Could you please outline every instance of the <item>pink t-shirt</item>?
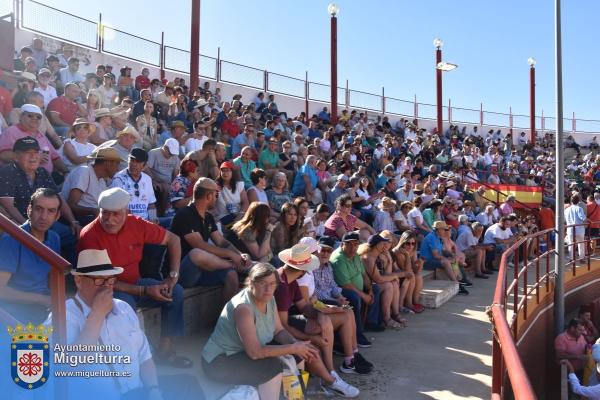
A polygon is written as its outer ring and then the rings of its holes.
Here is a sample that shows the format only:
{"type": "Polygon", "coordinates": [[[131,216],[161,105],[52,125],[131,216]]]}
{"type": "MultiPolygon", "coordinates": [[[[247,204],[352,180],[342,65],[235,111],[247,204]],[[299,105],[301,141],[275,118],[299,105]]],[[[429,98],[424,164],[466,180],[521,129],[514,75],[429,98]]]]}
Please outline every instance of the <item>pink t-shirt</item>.
{"type": "Polygon", "coordinates": [[[0,137],[0,152],[8,150],[12,151],[14,144],[18,139],[29,136],[33,137],[38,141],[41,151],[48,151],[49,153],[48,161],[39,165],[52,174],[53,169],[53,160],[60,158],[61,157],[45,135],[38,131],[34,136],[22,130],[20,124],[16,124],[3,131],[0,137]]]}
{"type": "MultiPolygon", "coordinates": [[[[354,231],[357,219],[354,215],[350,214],[347,216],[345,222],[338,212],[334,212],[328,219],[325,223],[324,226],[325,235],[335,237],[337,237],[336,229],[341,226],[344,226],[347,232],[354,231]]],[[[337,238],[341,240],[343,238],[339,237],[337,238]]]]}
{"type": "MultiPolygon", "coordinates": [[[[565,332],[563,332],[555,338],[554,344],[555,350],[559,350],[566,353],[574,355],[581,355],[585,354],[587,343],[583,334],[576,339],[565,332]]],[[[570,361],[573,366],[575,370],[581,370],[584,366],[584,360],[579,360],[571,359],[570,361]]]]}

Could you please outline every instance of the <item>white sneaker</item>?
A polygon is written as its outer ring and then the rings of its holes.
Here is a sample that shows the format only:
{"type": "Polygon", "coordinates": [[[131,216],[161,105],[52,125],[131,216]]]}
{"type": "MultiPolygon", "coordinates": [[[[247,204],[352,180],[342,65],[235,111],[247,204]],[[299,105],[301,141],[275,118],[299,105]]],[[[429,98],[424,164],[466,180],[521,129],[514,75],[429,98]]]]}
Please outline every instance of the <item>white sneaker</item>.
{"type": "Polygon", "coordinates": [[[334,393],[343,397],[352,398],[357,397],[360,393],[359,389],[349,384],[344,381],[338,376],[332,375],[335,377],[335,381],[331,385],[327,386],[323,386],[324,392],[334,393]]]}

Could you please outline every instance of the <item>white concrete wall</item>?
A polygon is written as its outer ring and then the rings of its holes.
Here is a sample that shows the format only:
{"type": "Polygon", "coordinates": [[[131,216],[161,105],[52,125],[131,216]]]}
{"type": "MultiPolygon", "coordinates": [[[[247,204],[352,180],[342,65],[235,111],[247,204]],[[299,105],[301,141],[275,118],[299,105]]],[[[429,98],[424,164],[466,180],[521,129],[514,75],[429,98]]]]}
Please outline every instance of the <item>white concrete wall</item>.
{"type": "MultiPolygon", "coordinates": [[[[80,60],[80,73],[94,72],[97,64],[108,64],[113,66],[113,72],[118,74],[120,68],[127,66],[132,67],[132,76],[137,76],[143,67],[149,68],[151,78],[160,78],[160,69],[156,67],[95,51],[84,47],[75,46],[75,54],[80,60]]],[[[230,99],[235,94],[242,94],[242,103],[247,104],[255,97],[257,93],[264,90],[223,82],[218,83],[213,80],[209,80],[211,84],[211,88],[220,87],[223,99],[230,99]]],[[[34,37],[41,37],[44,42],[44,47],[50,53],[56,53],[61,47],[61,41],[40,35],[18,28],[15,32],[15,50],[25,45],[30,45],[34,37]]],[[[306,110],[305,99],[281,94],[275,93],[275,99],[280,110],[287,112],[288,116],[294,116],[306,110]]],[[[600,135],[600,133],[571,132],[570,129],[565,129],[565,135],[572,134],[578,143],[586,145],[591,141],[593,136],[600,135]]],[[[309,100],[309,115],[315,114],[321,111],[325,105],[329,108],[329,104],[319,101],[309,100]]],[[[419,118],[419,125],[429,130],[437,126],[434,119],[419,118]]],[[[166,79],[172,80],[176,77],[184,77],[189,84],[189,75],[182,73],[165,70],[166,79]]],[[[500,129],[505,135],[510,128],[491,125],[483,125],[477,129],[484,133],[492,129],[500,129]]],[[[401,117],[413,120],[413,115],[400,116],[396,114],[386,114],[393,125],[401,117]]],[[[515,142],[520,132],[525,131],[529,137],[529,129],[523,129],[513,128],[513,138],[515,142]]],[[[467,124],[467,130],[471,130],[475,124],[457,123],[461,127],[467,124]]],[[[448,129],[449,123],[444,121],[444,129],[448,129]]],[[[370,115],[376,115],[381,114],[369,110],[370,115]]],[[[339,112],[346,107],[339,105],[338,110],[339,112]]],[[[355,109],[363,111],[355,107],[349,107],[350,110],[355,109]]],[[[208,79],[201,78],[201,84],[208,79]]]]}

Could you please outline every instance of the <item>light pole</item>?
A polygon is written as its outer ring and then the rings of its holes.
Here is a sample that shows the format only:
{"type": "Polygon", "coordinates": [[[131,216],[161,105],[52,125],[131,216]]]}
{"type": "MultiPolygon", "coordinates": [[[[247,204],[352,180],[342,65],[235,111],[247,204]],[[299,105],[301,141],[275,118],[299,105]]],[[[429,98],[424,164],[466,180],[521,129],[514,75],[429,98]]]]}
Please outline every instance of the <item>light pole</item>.
{"type": "Polygon", "coordinates": [[[441,48],[443,45],[443,41],[437,37],[433,42],[434,46],[436,49],[436,90],[437,94],[436,98],[437,108],[437,129],[439,134],[443,133],[442,132],[443,126],[443,115],[442,92],[442,73],[450,71],[458,67],[456,64],[448,63],[442,61],[442,55],[441,48]]]}
{"type": "Polygon", "coordinates": [[[337,107],[338,103],[337,98],[337,15],[339,12],[339,8],[334,2],[328,5],[327,10],[331,17],[331,52],[330,50],[331,58],[331,80],[330,84],[331,92],[331,103],[330,107],[331,117],[331,124],[335,125],[337,121],[337,107]]]}
{"type": "Polygon", "coordinates": [[[198,90],[199,82],[199,46],[200,24],[200,0],[192,0],[191,5],[192,5],[191,16],[191,34],[190,57],[190,84],[189,88],[190,96],[194,91],[198,90]]]}
{"type": "Polygon", "coordinates": [[[535,66],[536,62],[535,58],[531,57],[527,60],[530,67],[530,129],[531,135],[530,137],[532,145],[536,145],[536,137],[535,114],[535,66]]]}
{"type": "Polygon", "coordinates": [[[442,61],[442,54],[441,47],[443,46],[443,42],[440,38],[435,38],[433,42],[436,49],[436,89],[437,97],[436,95],[437,115],[437,127],[438,135],[442,134],[443,124],[442,117],[443,119],[442,102],[442,71],[439,67],[439,65],[442,61]]]}

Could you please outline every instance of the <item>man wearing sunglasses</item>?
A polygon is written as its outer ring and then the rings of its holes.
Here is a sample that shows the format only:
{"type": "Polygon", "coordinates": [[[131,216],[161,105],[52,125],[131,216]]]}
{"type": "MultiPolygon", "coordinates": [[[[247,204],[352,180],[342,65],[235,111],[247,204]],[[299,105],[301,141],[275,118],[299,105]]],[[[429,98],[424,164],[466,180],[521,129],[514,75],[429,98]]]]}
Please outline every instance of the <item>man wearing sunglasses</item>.
{"type": "MultiPolygon", "coordinates": [[[[104,360],[115,360],[115,362],[102,364],[102,368],[110,371],[115,375],[105,379],[70,379],[70,389],[75,393],[84,390],[90,394],[100,389],[104,396],[134,399],[174,399],[205,398],[195,378],[189,375],[170,375],[164,379],[157,375],[155,363],[148,340],[140,326],[134,310],[124,301],[114,298],[114,290],[120,276],[124,272],[123,268],[114,266],[106,250],[87,249],[80,252],[76,267],[71,271],[77,290],[77,294],[66,302],[67,318],[67,345],[99,345],[108,349],[103,351],[98,350],[96,354],[104,356],[104,360]],[[128,356],[130,363],[118,362],[118,356],[128,356]]],[[[86,363],[75,367],[67,365],[65,369],[69,370],[90,368],[86,363]]],[[[50,315],[44,324],[51,324],[50,315]]],[[[84,355],[94,355],[93,351],[84,355]]]]}
{"type": "Polygon", "coordinates": [[[143,172],[148,160],[148,153],[144,150],[140,148],[134,148],[129,155],[127,168],[114,175],[112,182],[111,187],[118,187],[123,189],[130,194],[129,209],[130,213],[152,222],[158,222],[156,207],[156,200],[151,177],[143,172]]]}
{"type": "Polygon", "coordinates": [[[0,136],[0,161],[6,163],[16,160],[16,154],[12,151],[14,145],[17,140],[25,137],[32,137],[36,139],[42,152],[40,166],[47,170],[51,174],[55,169],[62,173],[66,173],[67,169],[58,153],[45,135],[40,132],[40,125],[43,117],[41,109],[37,106],[33,104],[24,104],[21,108],[19,123],[8,128],[0,136]]]}

